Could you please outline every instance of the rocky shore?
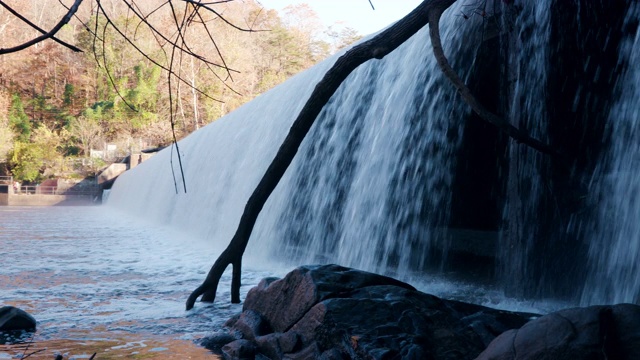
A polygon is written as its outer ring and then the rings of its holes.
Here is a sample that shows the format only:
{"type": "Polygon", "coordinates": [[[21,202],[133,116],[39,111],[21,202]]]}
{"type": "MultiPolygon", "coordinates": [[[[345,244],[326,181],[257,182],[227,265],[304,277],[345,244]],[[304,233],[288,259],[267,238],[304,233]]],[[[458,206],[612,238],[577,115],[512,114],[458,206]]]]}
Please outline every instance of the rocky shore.
{"type": "Polygon", "coordinates": [[[418,291],[409,284],[384,276],[335,265],[298,267],[281,279],[267,278],[249,292],[245,300],[242,313],[227,321],[224,330],[203,340],[202,345],[227,359],[454,359],[544,360],[575,359],[640,359],[640,306],[628,304],[567,309],[542,316],[534,314],[509,312],[461,302],[441,299],[418,291]]]}

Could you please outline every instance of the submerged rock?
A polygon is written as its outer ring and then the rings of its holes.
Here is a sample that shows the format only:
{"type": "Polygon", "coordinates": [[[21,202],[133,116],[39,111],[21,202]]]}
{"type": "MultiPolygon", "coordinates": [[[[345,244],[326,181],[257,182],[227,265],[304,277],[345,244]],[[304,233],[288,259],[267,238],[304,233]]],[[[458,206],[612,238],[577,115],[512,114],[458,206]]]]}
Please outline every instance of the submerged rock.
{"type": "Polygon", "coordinates": [[[32,331],[36,329],[36,322],[35,318],[26,312],[18,308],[11,306],[4,306],[0,308],[0,331],[20,331],[18,330],[32,331]]]}

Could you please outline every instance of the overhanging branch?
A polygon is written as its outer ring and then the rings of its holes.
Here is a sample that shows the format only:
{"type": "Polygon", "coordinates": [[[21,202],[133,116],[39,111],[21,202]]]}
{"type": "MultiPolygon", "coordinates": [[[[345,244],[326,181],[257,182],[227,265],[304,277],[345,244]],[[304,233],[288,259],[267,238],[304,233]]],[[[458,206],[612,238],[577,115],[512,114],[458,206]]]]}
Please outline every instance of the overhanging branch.
{"type": "Polygon", "coordinates": [[[233,265],[231,294],[232,302],[239,302],[240,272],[241,261],[257,218],[267,200],[293,160],[300,146],[320,112],[342,83],[358,66],[374,58],[381,59],[402,44],[428,23],[430,10],[438,9],[442,12],[457,0],[426,0],[405,17],[371,39],[353,47],[340,57],[317,84],[309,98],[293,123],[286,137],[268,168],[247,202],[236,231],[228,246],[220,255],[212,267],[203,283],[191,293],[186,303],[186,309],[190,310],[201,295],[204,302],[213,302],[216,296],[217,287],[221,276],[228,265],[233,265]]]}
{"type": "Polygon", "coordinates": [[[66,43],[58,39],[54,36],[63,26],[67,24],[76,12],[83,0],[75,0],[74,4],[69,9],[66,15],[48,32],[46,32],[15,12],[2,1],[0,1],[0,4],[13,14],[20,18],[21,20],[26,22],[31,26],[42,33],[42,35],[20,45],[10,48],[4,49],[0,49],[0,55],[20,51],[40,42],[50,38],[66,47],[77,52],[82,50],[72,45],[66,43]]]}
{"type": "Polygon", "coordinates": [[[547,154],[560,155],[555,149],[539,140],[532,137],[526,132],[512,125],[507,121],[491,112],[482,105],[471,92],[470,90],[450,65],[444,53],[441,41],[439,26],[439,22],[443,11],[437,9],[429,12],[429,21],[430,37],[435,57],[443,73],[450,81],[458,91],[464,100],[472,109],[477,114],[484,120],[490,123],[515,140],[541,152],[547,154]]]}

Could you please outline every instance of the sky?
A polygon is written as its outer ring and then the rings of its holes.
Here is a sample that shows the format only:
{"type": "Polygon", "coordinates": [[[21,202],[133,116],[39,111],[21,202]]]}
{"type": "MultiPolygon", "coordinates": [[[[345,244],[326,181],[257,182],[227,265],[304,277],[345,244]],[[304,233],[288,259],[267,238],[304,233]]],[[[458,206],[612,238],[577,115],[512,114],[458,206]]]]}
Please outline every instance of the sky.
{"type": "Polygon", "coordinates": [[[371,0],[376,10],[373,10],[368,0],[258,0],[265,8],[274,9],[279,12],[288,5],[304,3],[310,5],[327,27],[339,21],[345,22],[347,26],[354,28],[362,35],[367,35],[371,33],[376,32],[406,15],[419,4],[422,0],[371,0]]]}

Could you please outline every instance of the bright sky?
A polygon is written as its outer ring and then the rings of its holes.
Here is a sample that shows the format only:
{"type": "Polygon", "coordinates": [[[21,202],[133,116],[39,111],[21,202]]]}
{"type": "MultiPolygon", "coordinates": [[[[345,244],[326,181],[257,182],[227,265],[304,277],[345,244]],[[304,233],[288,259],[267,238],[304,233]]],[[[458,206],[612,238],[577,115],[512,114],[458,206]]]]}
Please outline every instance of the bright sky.
{"type": "Polygon", "coordinates": [[[258,0],[266,8],[274,9],[279,12],[288,5],[304,3],[310,5],[327,27],[338,21],[344,21],[346,25],[355,29],[362,35],[367,35],[383,28],[406,15],[419,4],[422,0],[371,0],[376,10],[372,9],[368,0],[258,0]]]}

